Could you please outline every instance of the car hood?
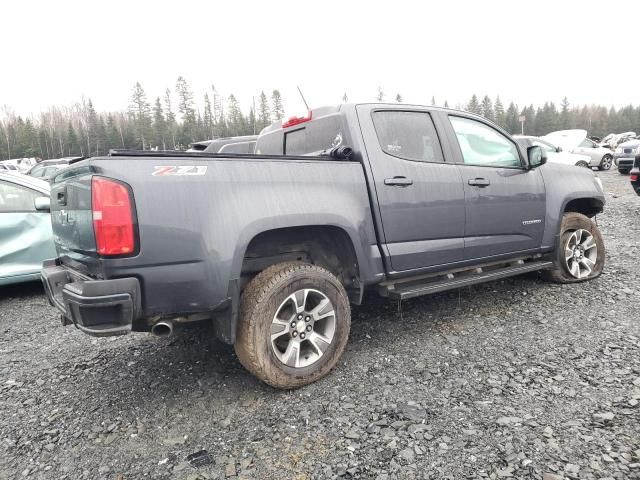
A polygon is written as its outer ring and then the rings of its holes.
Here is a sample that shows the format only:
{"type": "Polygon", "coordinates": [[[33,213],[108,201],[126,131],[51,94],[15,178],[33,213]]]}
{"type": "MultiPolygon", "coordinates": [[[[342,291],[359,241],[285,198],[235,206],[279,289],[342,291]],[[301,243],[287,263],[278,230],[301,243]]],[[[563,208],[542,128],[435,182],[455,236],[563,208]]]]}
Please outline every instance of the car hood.
{"type": "Polygon", "coordinates": [[[564,148],[577,146],[581,142],[587,137],[587,131],[580,129],[575,129],[571,130],[565,130],[552,132],[540,138],[545,139],[551,143],[560,146],[564,148]]]}

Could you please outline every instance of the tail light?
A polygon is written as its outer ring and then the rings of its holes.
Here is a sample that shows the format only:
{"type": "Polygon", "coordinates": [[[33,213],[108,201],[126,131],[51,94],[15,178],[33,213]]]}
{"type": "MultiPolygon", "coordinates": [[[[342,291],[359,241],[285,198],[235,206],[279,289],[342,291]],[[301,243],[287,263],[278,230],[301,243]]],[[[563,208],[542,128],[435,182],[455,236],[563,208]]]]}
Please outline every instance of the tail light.
{"type": "Polygon", "coordinates": [[[134,219],[132,199],[129,189],[122,183],[95,175],[92,179],[92,211],[97,253],[104,256],[117,256],[131,254],[135,251],[134,219]]]}
{"type": "Polygon", "coordinates": [[[639,176],[637,175],[639,174],[632,174],[630,177],[630,181],[634,182],[637,181],[638,181],[639,176]]]}

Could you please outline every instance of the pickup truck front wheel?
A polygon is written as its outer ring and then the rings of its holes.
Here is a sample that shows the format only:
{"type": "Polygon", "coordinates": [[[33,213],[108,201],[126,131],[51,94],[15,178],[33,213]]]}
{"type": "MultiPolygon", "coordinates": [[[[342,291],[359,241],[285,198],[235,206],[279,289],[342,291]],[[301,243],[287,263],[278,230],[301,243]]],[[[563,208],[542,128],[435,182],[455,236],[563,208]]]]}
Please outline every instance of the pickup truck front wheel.
{"type": "Polygon", "coordinates": [[[604,267],[605,255],[604,241],[597,225],[589,218],[579,213],[569,212],[564,215],[561,223],[560,244],[556,254],[556,268],[547,272],[548,278],[558,283],[574,283],[593,279],[601,275],[604,267]]]}
{"type": "Polygon", "coordinates": [[[326,269],[314,265],[296,262],[286,262],[269,267],[254,277],[246,287],[242,295],[235,351],[243,366],[262,381],[276,388],[289,389],[300,387],[314,382],[323,377],[337,364],[346,346],[350,329],[350,307],[346,291],[338,279],[326,269]]]}

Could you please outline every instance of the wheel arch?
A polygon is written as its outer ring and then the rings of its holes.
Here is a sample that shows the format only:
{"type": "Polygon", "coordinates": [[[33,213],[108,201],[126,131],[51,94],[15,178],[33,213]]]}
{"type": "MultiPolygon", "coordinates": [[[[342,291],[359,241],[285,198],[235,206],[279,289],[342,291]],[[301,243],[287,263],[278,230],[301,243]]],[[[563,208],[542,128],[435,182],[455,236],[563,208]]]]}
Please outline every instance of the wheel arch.
{"type": "Polygon", "coordinates": [[[241,280],[241,289],[246,282],[256,274],[272,265],[286,261],[302,261],[323,267],[332,272],[341,282],[349,294],[351,301],[360,304],[362,287],[362,268],[364,261],[362,252],[358,252],[357,244],[346,230],[340,226],[332,225],[301,225],[297,226],[270,229],[256,233],[247,244],[242,256],[242,264],[238,273],[241,280]]]}
{"type": "Polygon", "coordinates": [[[571,199],[566,199],[562,211],[563,215],[570,212],[579,213],[591,218],[600,213],[604,210],[604,203],[601,199],[592,197],[579,197],[571,199]]]}
{"type": "Polygon", "coordinates": [[[364,291],[363,275],[367,275],[364,254],[358,244],[353,238],[354,233],[340,226],[310,224],[261,230],[254,233],[237,253],[232,269],[233,273],[228,288],[228,307],[214,317],[214,333],[223,342],[232,344],[236,341],[240,298],[243,290],[250,280],[261,271],[275,264],[290,261],[303,261],[324,267],[335,275],[344,286],[352,303],[361,304],[364,291]]]}
{"type": "Polygon", "coordinates": [[[553,232],[553,243],[552,243],[554,250],[559,247],[560,237],[560,230],[563,218],[566,213],[581,213],[589,218],[593,218],[604,210],[604,198],[582,195],[576,195],[576,196],[565,198],[561,206],[560,214],[553,224],[554,228],[553,232]]]}

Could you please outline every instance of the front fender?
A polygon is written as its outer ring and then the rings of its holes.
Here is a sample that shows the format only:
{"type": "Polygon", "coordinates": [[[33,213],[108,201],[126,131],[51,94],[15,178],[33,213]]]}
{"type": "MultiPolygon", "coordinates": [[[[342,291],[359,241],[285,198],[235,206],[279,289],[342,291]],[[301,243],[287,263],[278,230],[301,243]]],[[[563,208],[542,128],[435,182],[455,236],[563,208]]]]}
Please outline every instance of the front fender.
{"type": "MultiPolygon", "coordinates": [[[[593,214],[603,212],[605,201],[604,193],[599,187],[592,171],[580,167],[546,164],[541,169],[545,183],[546,193],[546,215],[545,230],[543,235],[542,248],[555,249],[560,231],[560,225],[564,214],[567,210],[567,206],[572,202],[583,200],[585,205],[589,204],[593,206],[593,214]]],[[[580,213],[588,213],[587,209],[580,213]]]]}

